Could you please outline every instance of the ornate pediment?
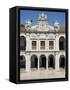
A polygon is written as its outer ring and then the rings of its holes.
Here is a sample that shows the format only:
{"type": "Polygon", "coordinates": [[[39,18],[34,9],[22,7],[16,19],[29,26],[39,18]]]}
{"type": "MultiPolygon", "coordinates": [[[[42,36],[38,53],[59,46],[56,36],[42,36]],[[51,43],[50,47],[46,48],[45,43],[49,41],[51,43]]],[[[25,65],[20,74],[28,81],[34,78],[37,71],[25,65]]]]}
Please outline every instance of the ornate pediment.
{"type": "Polygon", "coordinates": [[[32,33],[30,36],[31,39],[37,39],[37,34],[32,33]]]}
{"type": "Polygon", "coordinates": [[[48,37],[48,39],[55,39],[55,35],[53,34],[49,34],[48,37]]]}
{"type": "Polygon", "coordinates": [[[40,34],[39,39],[46,39],[46,35],[44,34],[40,34]]]}

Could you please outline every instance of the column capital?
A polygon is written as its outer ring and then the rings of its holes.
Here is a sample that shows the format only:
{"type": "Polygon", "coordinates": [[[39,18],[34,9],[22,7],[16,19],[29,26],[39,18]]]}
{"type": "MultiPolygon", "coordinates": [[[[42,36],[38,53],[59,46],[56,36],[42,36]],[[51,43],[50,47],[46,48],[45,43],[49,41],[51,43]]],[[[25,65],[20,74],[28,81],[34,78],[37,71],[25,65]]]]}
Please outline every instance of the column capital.
{"type": "Polygon", "coordinates": [[[58,53],[60,52],[56,52],[56,55],[60,54],[58,53]]]}
{"type": "Polygon", "coordinates": [[[30,55],[29,51],[28,53],[27,51],[26,55],[30,55]]]}

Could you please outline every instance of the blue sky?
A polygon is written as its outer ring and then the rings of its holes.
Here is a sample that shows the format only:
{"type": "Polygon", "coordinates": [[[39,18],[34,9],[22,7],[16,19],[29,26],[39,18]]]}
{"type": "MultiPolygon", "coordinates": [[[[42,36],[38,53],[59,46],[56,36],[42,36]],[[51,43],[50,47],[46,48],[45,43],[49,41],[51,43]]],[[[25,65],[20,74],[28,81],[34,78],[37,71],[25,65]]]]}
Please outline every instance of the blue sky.
{"type": "Polygon", "coordinates": [[[20,24],[25,24],[25,21],[30,19],[31,21],[32,19],[32,23],[33,25],[37,24],[37,19],[39,14],[43,13],[47,15],[48,17],[48,23],[51,25],[53,25],[53,22],[57,20],[60,24],[60,25],[65,27],[65,13],[63,12],[58,12],[44,11],[40,11],[26,10],[20,10],[20,24]]]}

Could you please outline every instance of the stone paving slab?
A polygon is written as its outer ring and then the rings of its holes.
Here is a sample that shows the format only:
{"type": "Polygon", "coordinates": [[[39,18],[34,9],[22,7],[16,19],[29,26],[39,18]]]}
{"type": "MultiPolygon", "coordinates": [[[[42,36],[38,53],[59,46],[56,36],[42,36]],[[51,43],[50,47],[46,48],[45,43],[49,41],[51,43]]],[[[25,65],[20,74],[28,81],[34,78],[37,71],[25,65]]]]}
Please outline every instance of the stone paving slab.
{"type": "Polygon", "coordinates": [[[30,71],[31,72],[25,72],[25,70],[24,69],[20,69],[20,80],[24,80],[35,79],[45,79],[58,78],[65,78],[65,70],[63,69],[59,69],[61,70],[57,71],[53,69],[46,70],[44,69],[40,69],[39,71],[35,69],[30,71]]]}

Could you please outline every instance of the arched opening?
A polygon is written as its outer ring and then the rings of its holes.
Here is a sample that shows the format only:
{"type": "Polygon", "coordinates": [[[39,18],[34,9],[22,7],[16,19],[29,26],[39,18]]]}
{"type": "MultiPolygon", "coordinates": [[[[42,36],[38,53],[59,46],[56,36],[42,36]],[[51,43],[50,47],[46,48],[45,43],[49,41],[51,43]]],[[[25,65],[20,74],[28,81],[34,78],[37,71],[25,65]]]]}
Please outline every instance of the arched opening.
{"type": "Polygon", "coordinates": [[[48,67],[51,68],[55,69],[55,59],[53,55],[49,55],[48,62],[48,67]]]}
{"type": "Polygon", "coordinates": [[[59,50],[64,50],[65,48],[65,40],[63,36],[62,35],[59,39],[59,50]]]}
{"type": "Polygon", "coordinates": [[[38,59],[36,55],[32,55],[31,58],[31,68],[36,68],[37,70],[38,66],[38,59]]]}
{"type": "Polygon", "coordinates": [[[20,50],[26,50],[26,38],[23,36],[21,36],[20,39],[20,50]]]}
{"type": "Polygon", "coordinates": [[[25,56],[21,55],[23,56],[20,56],[20,68],[21,68],[25,69],[26,67],[26,63],[25,56]]]}
{"type": "Polygon", "coordinates": [[[40,68],[46,68],[46,56],[45,55],[41,55],[39,61],[40,68]]]}
{"type": "Polygon", "coordinates": [[[60,68],[65,68],[65,56],[63,55],[61,55],[59,60],[59,64],[60,68]]]}

